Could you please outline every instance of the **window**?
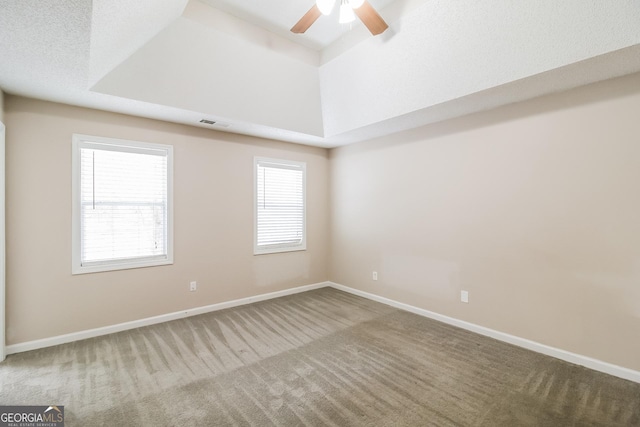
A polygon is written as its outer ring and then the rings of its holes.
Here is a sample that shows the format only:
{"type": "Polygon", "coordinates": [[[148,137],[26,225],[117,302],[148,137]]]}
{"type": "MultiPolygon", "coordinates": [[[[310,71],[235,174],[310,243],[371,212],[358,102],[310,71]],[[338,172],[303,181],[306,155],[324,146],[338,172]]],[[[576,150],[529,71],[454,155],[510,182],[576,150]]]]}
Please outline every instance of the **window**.
{"type": "Polygon", "coordinates": [[[169,264],[173,263],[172,241],[172,146],[135,142],[81,135],[73,135],[73,236],[72,273],[76,274],[169,264]]]}
{"type": "Polygon", "coordinates": [[[306,183],[306,163],[262,158],[255,158],[254,164],[255,178],[255,223],[254,254],[261,254],[302,250],[306,249],[305,191],[306,183]]]}

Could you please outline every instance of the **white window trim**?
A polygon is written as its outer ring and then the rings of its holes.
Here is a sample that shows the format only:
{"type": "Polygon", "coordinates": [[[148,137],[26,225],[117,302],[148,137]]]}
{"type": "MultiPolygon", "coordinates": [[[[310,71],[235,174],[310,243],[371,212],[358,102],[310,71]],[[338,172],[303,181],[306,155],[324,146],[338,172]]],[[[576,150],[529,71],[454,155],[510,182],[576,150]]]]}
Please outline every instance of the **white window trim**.
{"type": "Polygon", "coordinates": [[[307,205],[307,195],[306,182],[307,178],[306,167],[306,163],[296,161],[263,157],[254,157],[253,171],[254,195],[253,193],[254,207],[254,255],[258,255],[302,251],[306,251],[307,233],[306,221],[307,205]],[[258,193],[257,178],[257,167],[259,162],[265,162],[293,166],[297,169],[302,169],[303,173],[303,237],[300,243],[293,245],[289,244],[273,245],[266,247],[259,247],[257,242],[258,236],[258,208],[257,197],[258,193]]]}
{"type": "Polygon", "coordinates": [[[76,134],[73,134],[72,139],[72,275],[157,266],[173,264],[173,146],[167,145],[76,134]],[[159,257],[149,257],[127,260],[96,262],[88,266],[82,266],[81,259],[81,248],[80,213],[81,209],[80,190],[80,148],[89,146],[93,146],[97,144],[105,144],[104,148],[117,147],[119,151],[140,152],[140,150],[158,150],[167,151],[167,255],[159,257]]]}

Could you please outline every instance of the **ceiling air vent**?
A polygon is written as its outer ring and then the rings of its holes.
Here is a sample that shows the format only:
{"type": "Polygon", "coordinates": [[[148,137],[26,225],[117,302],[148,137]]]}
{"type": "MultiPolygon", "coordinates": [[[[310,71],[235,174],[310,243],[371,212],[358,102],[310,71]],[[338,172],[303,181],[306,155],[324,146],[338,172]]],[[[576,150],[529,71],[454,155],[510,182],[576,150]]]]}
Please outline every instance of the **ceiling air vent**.
{"type": "Polygon", "coordinates": [[[200,122],[200,123],[209,124],[207,125],[212,125],[216,123],[217,122],[205,119],[201,119],[200,122]]]}

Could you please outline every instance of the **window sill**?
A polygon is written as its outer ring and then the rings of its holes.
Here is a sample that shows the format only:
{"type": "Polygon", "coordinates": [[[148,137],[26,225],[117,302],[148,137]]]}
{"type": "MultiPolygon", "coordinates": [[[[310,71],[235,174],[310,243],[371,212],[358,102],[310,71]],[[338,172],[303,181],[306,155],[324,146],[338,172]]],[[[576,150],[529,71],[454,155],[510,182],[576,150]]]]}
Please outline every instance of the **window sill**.
{"type": "Polygon", "coordinates": [[[254,248],[254,256],[260,255],[264,255],[282,253],[293,252],[306,251],[306,246],[297,246],[295,247],[278,247],[259,249],[254,248]]]}
{"type": "Polygon", "coordinates": [[[120,262],[98,263],[86,265],[87,266],[74,265],[72,269],[72,275],[95,273],[113,271],[160,266],[173,264],[173,259],[155,259],[151,260],[144,260],[120,262]]]}

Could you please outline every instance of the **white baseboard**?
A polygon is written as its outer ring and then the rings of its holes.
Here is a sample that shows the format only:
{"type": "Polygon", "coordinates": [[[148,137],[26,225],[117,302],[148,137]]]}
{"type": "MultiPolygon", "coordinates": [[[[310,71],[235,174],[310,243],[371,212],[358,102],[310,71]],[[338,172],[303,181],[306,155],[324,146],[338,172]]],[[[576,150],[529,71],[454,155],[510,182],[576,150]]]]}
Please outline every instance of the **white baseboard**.
{"type": "Polygon", "coordinates": [[[596,359],[574,353],[505,333],[423,309],[373,294],[328,281],[329,286],[337,289],[400,309],[445,323],[502,341],[562,360],[621,378],[640,383],[640,372],[596,359]]]}
{"type": "Polygon", "coordinates": [[[243,305],[294,294],[329,286],[329,282],[322,282],[288,289],[234,300],[185,310],[166,314],[98,328],[47,338],[10,345],[5,347],[6,354],[12,354],[39,349],[105,335],[183,318],[243,305]]]}
{"type": "Polygon", "coordinates": [[[488,328],[423,309],[363,291],[332,282],[322,282],[303,286],[190,309],[104,327],[6,346],[4,351],[8,355],[58,345],[165,322],[252,303],[317,289],[327,286],[426,317],[521,347],[624,379],[640,383],[640,372],[588,357],[488,328]]]}

